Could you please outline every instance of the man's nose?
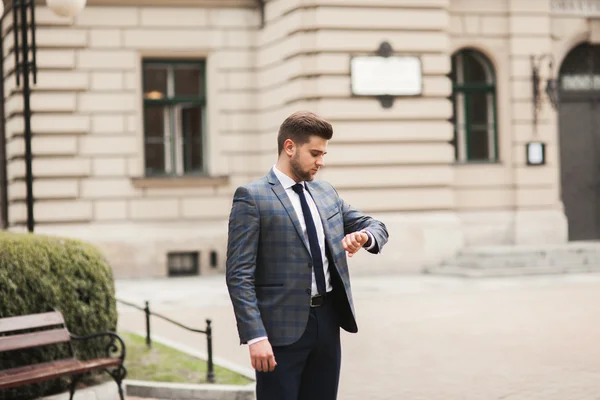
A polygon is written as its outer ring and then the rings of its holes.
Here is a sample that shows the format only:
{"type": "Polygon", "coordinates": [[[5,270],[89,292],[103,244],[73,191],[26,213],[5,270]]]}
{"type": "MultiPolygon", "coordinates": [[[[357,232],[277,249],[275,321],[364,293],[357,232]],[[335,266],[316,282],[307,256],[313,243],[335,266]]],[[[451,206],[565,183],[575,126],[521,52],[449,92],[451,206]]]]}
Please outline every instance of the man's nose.
{"type": "Polygon", "coordinates": [[[323,157],[320,157],[317,161],[317,166],[322,167],[325,165],[323,157]]]}

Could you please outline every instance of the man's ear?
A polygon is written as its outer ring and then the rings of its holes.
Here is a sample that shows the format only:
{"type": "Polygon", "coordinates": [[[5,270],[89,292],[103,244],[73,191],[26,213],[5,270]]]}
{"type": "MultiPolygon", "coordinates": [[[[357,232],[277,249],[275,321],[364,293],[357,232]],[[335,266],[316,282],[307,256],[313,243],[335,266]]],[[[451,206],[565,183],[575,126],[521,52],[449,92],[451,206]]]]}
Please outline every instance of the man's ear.
{"type": "Polygon", "coordinates": [[[285,140],[283,148],[285,153],[289,156],[293,156],[296,150],[296,145],[291,139],[287,139],[285,140]]]}

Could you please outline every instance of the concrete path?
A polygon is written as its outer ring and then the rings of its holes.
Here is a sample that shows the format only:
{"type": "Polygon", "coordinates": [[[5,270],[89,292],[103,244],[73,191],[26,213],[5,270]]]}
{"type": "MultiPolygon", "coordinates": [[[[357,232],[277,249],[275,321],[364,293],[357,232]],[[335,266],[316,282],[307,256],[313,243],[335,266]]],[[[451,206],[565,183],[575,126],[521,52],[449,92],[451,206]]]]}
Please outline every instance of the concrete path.
{"type": "MultiPolygon", "coordinates": [[[[354,335],[343,333],[343,362],[339,400],[480,400],[600,400],[600,274],[540,277],[467,280],[457,278],[401,275],[352,278],[360,333],[354,335]]],[[[117,297],[140,304],[150,299],[152,308],[176,320],[202,329],[206,318],[213,319],[216,360],[225,365],[251,374],[247,348],[239,345],[232,309],[222,276],[214,277],[147,280],[121,280],[117,282],[117,297]]],[[[204,337],[184,331],[154,318],[151,325],[156,336],[201,353],[206,351],[204,337]]],[[[143,313],[120,306],[120,329],[144,331],[143,313]]]]}

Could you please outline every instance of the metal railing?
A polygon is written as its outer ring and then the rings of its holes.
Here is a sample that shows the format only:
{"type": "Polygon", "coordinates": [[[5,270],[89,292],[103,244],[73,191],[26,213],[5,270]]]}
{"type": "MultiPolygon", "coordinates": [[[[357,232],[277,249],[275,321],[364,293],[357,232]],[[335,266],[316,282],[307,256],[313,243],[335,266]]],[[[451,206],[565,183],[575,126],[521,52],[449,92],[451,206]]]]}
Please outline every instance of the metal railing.
{"type": "Polygon", "coordinates": [[[191,332],[205,334],[207,341],[207,381],[211,383],[215,382],[215,376],[213,359],[212,338],[212,328],[210,319],[206,319],[206,329],[202,330],[191,328],[169,318],[157,313],[150,311],[149,301],[145,301],[145,307],[141,307],[132,303],[123,300],[117,299],[117,302],[137,309],[145,313],[146,323],[146,344],[148,348],[152,347],[150,320],[151,315],[155,316],[191,332]]]}

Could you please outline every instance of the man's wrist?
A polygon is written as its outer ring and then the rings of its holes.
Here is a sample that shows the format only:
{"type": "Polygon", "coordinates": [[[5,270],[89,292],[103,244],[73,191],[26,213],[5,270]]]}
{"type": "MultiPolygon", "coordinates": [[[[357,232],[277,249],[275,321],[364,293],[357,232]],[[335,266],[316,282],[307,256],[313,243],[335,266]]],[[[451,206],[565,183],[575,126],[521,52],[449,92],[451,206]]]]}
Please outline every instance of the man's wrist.
{"type": "Polygon", "coordinates": [[[368,238],[367,242],[362,246],[367,250],[371,250],[375,245],[375,240],[373,235],[368,230],[364,230],[368,237],[368,238]]]}
{"type": "Polygon", "coordinates": [[[261,337],[259,337],[248,341],[247,343],[248,345],[252,345],[253,344],[261,341],[266,340],[269,338],[265,336],[261,337]]]}

